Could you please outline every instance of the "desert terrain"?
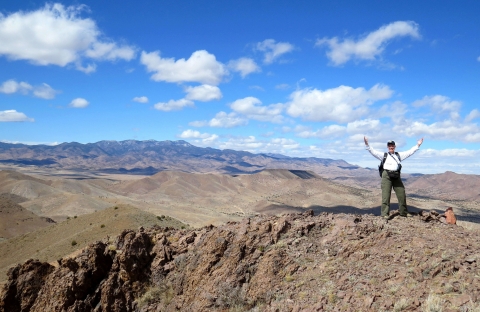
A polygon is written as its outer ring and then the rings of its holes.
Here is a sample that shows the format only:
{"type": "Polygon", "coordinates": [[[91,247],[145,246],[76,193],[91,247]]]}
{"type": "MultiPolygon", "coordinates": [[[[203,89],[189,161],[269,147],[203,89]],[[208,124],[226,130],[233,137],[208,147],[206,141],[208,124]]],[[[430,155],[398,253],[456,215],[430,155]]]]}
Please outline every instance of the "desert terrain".
{"type": "Polygon", "coordinates": [[[91,244],[72,256],[59,259],[55,265],[35,260],[19,264],[9,271],[4,293],[0,295],[0,311],[57,311],[296,311],[478,311],[480,295],[479,266],[480,235],[478,231],[440,222],[436,212],[423,212],[411,218],[395,217],[388,221],[378,216],[337,213],[322,213],[315,216],[311,210],[301,213],[292,213],[281,216],[258,216],[224,224],[194,229],[176,229],[158,227],[124,230],[115,237],[109,237],[91,244]]]}
{"type": "MultiPolygon", "coordinates": [[[[108,257],[101,261],[116,261],[123,247],[117,235],[127,232],[136,237],[146,230],[153,244],[164,234],[162,249],[166,254],[160,268],[156,262],[148,262],[159,253],[152,251],[153,245],[144,246],[147,257],[144,262],[135,255],[135,266],[148,265],[153,275],[132,278],[133,288],[123,289],[123,299],[90,299],[77,303],[83,306],[104,300],[122,301],[118,311],[129,310],[153,311],[157,309],[171,310],[176,307],[221,310],[246,311],[260,307],[288,307],[285,311],[312,305],[326,309],[351,306],[367,310],[388,310],[402,304],[415,311],[428,304],[429,297],[436,298],[449,307],[457,307],[476,302],[477,290],[457,285],[450,275],[460,270],[460,265],[467,265],[456,254],[467,254],[471,244],[463,239],[477,235],[480,221],[480,177],[473,175],[465,175],[449,172],[434,175],[404,174],[409,210],[417,214],[412,221],[396,217],[387,222],[379,218],[381,191],[377,170],[355,167],[341,161],[301,159],[276,159],[245,153],[238,164],[231,160],[227,171],[220,156],[206,166],[189,158],[188,167],[193,171],[178,170],[173,167],[163,170],[135,166],[129,169],[91,170],[7,162],[0,165],[0,285],[4,285],[1,304],[7,304],[9,294],[6,290],[21,282],[12,267],[28,260],[25,268],[17,267],[21,271],[35,270],[29,278],[49,279],[48,273],[67,274],[74,262],[83,264],[82,256],[99,247],[108,257]],[[213,281],[208,292],[199,294],[173,283],[178,274],[187,250],[197,253],[208,253],[197,238],[216,234],[232,244],[230,230],[241,240],[255,240],[262,227],[275,228],[282,222],[281,215],[289,217],[288,226],[264,242],[249,242],[254,269],[229,286],[237,299],[228,301],[218,281],[213,281]],[[344,279],[355,266],[352,259],[372,268],[370,274],[379,280],[390,274],[389,269],[376,259],[387,256],[401,261],[410,261],[415,277],[397,266],[391,288],[398,287],[386,297],[371,285],[363,283],[364,290],[353,280],[344,279]],[[459,226],[450,235],[459,235],[458,246],[441,247],[436,239],[439,234],[453,229],[438,221],[437,215],[443,213],[447,207],[453,207],[459,226]],[[394,249],[384,248],[389,244],[409,244],[408,236],[421,237],[407,253],[411,255],[422,253],[422,259],[412,256],[406,260],[398,258],[394,249]],[[308,237],[308,231],[297,229],[299,220],[319,215],[318,231],[308,237]],[[420,274],[434,292],[425,292],[415,301],[409,300],[405,289],[397,285],[407,282],[415,292],[425,287],[420,274]],[[447,271],[441,280],[427,274],[437,267],[436,254],[453,261],[440,266],[447,271]],[[259,286],[262,280],[280,285],[276,295],[262,292],[259,286]],[[258,265],[266,270],[255,285],[244,286],[255,274],[258,265]],[[270,272],[266,265],[280,256],[286,257],[278,269],[270,272]],[[358,245],[352,246],[348,240],[351,231],[360,231],[358,245]],[[425,274],[416,269],[422,261],[433,262],[425,274]],[[446,295],[438,283],[450,285],[454,291],[446,295]],[[344,220],[362,220],[359,225],[344,226],[344,220]],[[353,258],[342,254],[350,249],[359,254],[353,258]],[[372,242],[378,239],[393,240],[377,246],[372,242]],[[188,296],[201,296],[202,300],[194,303],[188,296]],[[243,224],[258,223],[244,232],[243,224]],[[345,270],[335,266],[337,262],[347,264],[345,270]],[[417,249],[428,245],[432,253],[417,249]],[[327,247],[331,240],[341,245],[327,247]],[[310,291],[318,286],[322,293],[310,291]],[[210,296],[223,299],[212,302],[210,296]],[[187,297],[175,296],[186,291],[187,297]],[[343,255],[341,259],[334,258],[338,253],[343,255]],[[317,276],[314,281],[307,276],[317,276]]],[[[397,209],[396,198],[392,193],[392,214],[397,209]]],[[[230,272],[223,278],[229,281],[237,275],[230,272]]],[[[236,151],[221,157],[239,157],[236,151]]],[[[46,305],[38,303],[37,311],[45,309],[46,305]]],[[[181,277],[187,281],[194,277],[190,276],[181,277]]],[[[227,270],[241,270],[239,266],[227,270]]]]}

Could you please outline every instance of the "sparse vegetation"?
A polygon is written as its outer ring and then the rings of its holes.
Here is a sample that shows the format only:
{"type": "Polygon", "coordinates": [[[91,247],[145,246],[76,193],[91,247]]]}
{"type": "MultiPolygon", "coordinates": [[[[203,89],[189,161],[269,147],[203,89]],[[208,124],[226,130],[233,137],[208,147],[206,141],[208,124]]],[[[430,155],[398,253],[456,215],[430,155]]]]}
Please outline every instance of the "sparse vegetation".
{"type": "Polygon", "coordinates": [[[396,302],[395,302],[393,310],[395,312],[399,312],[403,311],[408,308],[409,304],[409,300],[405,298],[401,298],[401,299],[396,302]]]}
{"type": "Polygon", "coordinates": [[[148,288],[142,296],[136,300],[140,308],[148,304],[155,302],[160,302],[167,306],[171,302],[174,297],[174,291],[171,285],[163,283],[156,286],[152,286],[148,288]]]}
{"type": "Polygon", "coordinates": [[[76,239],[75,241],[74,239],[71,243],[71,246],[73,246],[77,245],[76,239]]]}
{"type": "Polygon", "coordinates": [[[444,307],[445,301],[437,295],[431,293],[427,298],[423,306],[423,312],[442,312],[444,307]]]}
{"type": "Polygon", "coordinates": [[[290,274],[286,274],[284,278],[285,281],[287,282],[291,282],[295,280],[295,278],[290,274]]]}
{"type": "Polygon", "coordinates": [[[101,224],[100,227],[103,228],[105,227],[105,224],[101,224]]]}

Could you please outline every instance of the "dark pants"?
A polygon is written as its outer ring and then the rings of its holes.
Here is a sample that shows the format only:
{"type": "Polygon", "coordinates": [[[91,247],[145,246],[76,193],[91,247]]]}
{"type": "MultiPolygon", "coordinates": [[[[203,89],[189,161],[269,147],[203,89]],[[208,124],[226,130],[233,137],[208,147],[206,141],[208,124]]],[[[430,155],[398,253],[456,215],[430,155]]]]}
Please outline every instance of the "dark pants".
{"type": "Polygon", "coordinates": [[[390,206],[391,190],[394,190],[398,200],[399,208],[399,213],[404,216],[407,214],[408,210],[407,211],[405,188],[400,176],[398,179],[390,179],[388,175],[385,169],[382,174],[381,188],[382,190],[382,197],[381,216],[389,216],[390,206]]]}

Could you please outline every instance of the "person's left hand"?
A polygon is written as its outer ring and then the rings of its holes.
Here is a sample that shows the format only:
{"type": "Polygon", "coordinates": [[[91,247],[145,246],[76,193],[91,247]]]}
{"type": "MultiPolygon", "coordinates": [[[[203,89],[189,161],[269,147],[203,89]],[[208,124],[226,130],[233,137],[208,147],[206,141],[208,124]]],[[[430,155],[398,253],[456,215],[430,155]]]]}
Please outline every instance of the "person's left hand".
{"type": "Polygon", "coordinates": [[[418,147],[420,147],[423,142],[424,139],[422,138],[418,140],[417,143],[418,147]]]}

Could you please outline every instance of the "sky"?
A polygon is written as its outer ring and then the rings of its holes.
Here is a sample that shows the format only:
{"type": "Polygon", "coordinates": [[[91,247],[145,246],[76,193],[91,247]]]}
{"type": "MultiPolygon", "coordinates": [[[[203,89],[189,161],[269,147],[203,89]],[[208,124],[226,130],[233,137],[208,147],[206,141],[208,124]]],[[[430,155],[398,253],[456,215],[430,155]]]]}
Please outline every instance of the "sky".
{"type": "Polygon", "coordinates": [[[452,171],[459,173],[480,174],[480,34],[480,1],[361,1],[205,0],[72,1],[52,2],[16,0],[0,2],[0,142],[35,144],[58,144],[64,142],[94,143],[103,140],[184,140],[196,146],[249,151],[255,153],[276,153],[294,157],[311,157],[340,159],[365,167],[376,168],[379,162],[365,150],[364,135],[375,149],[387,151],[386,142],[394,139],[398,151],[411,149],[421,137],[425,140],[419,151],[403,163],[403,171],[428,174],[452,171]]]}

